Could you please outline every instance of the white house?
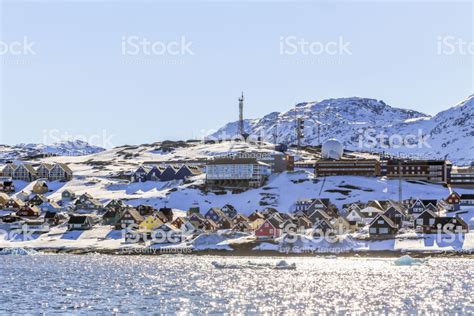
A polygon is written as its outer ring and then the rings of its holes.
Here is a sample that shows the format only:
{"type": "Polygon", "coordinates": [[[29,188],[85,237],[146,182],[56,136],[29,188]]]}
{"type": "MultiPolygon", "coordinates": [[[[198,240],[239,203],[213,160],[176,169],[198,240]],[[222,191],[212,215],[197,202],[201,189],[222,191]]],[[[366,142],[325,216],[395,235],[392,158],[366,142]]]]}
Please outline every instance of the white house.
{"type": "Polygon", "coordinates": [[[262,185],[267,177],[271,174],[271,167],[267,164],[252,158],[244,158],[233,157],[229,158],[216,158],[209,162],[206,167],[206,183],[213,185],[232,186],[244,186],[257,187],[262,185]]]}

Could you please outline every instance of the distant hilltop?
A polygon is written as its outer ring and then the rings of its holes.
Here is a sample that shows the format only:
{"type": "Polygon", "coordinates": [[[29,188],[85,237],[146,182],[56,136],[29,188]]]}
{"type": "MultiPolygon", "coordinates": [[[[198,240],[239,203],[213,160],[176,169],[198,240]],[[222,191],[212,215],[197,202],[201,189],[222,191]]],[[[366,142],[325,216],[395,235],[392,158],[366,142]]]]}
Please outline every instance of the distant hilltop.
{"type": "Polygon", "coordinates": [[[77,140],[72,141],[64,141],[48,145],[42,144],[21,144],[13,146],[4,145],[0,145],[0,161],[35,158],[43,156],[80,156],[98,153],[106,150],[100,147],[91,145],[85,141],[77,140]]]}
{"type": "MultiPolygon", "coordinates": [[[[384,152],[397,155],[402,154],[417,156],[422,159],[441,159],[446,158],[460,165],[470,164],[474,159],[474,108],[473,104],[474,94],[456,105],[433,116],[412,110],[393,107],[380,100],[359,97],[328,99],[318,102],[308,102],[300,103],[285,113],[273,112],[259,119],[244,119],[244,129],[245,133],[273,142],[287,144],[297,144],[295,128],[298,120],[303,121],[302,128],[303,137],[301,143],[305,145],[319,145],[331,138],[337,138],[343,144],[346,149],[362,152],[384,152]],[[387,135],[384,139],[377,135],[387,135]]],[[[239,127],[239,121],[227,123],[216,132],[211,134],[209,138],[220,139],[232,137],[238,133],[239,127]]]]}

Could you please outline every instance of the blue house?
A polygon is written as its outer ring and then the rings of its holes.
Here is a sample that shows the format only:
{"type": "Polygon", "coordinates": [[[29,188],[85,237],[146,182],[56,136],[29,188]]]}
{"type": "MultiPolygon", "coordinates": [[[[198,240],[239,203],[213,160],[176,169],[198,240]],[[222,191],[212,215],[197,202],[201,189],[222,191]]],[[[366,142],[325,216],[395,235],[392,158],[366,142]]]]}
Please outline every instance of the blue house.
{"type": "Polygon", "coordinates": [[[148,181],[160,181],[161,179],[162,171],[163,173],[164,169],[163,167],[153,166],[149,171],[146,177],[148,181]]]}
{"type": "Polygon", "coordinates": [[[176,173],[177,171],[174,166],[169,165],[166,168],[162,173],[160,177],[160,180],[163,181],[170,181],[175,180],[176,173]]]}
{"type": "Polygon", "coordinates": [[[131,180],[133,182],[143,182],[147,181],[148,175],[150,171],[150,167],[141,165],[132,175],[131,180]]]}

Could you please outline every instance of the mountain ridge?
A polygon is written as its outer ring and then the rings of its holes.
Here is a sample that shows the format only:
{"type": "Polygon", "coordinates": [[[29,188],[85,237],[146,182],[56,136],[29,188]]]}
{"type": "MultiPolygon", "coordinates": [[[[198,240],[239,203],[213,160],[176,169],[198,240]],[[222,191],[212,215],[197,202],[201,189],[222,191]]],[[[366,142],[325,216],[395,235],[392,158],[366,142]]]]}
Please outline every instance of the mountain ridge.
{"type": "MultiPolygon", "coordinates": [[[[272,112],[259,119],[247,119],[244,123],[246,133],[259,137],[267,141],[288,144],[296,144],[296,116],[304,120],[304,132],[303,145],[318,145],[330,138],[338,138],[347,149],[365,152],[384,152],[395,155],[408,155],[414,158],[425,159],[442,158],[446,157],[456,163],[463,165],[472,163],[474,155],[474,144],[468,140],[474,135],[474,94],[470,96],[453,106],[432,116],[415,110],[392,107],[381,100],[357,97],[333,98],[317,101],[299,103],[293,108],[285,112],[272,112]],[[381,133],[385,134],[386,138],[378,137],[375,145],[371,146],[370,140],[381,133]]],[[[230,122],[208,136],[212,139],[220,139],[235,135],[238,130],[238,122],[230,122]]]]}

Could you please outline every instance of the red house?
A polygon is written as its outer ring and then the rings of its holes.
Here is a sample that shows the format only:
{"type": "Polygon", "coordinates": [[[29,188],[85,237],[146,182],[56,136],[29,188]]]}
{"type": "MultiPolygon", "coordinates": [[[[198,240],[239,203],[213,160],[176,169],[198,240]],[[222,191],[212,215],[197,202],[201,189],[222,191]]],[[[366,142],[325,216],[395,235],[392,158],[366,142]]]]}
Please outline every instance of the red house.
{"type": "Polygon", "coordinates": [[[273,217],[269,217],[271,218],[266,219],[255,232],[255,236],[265,238],[275,238],[280,236],[281,234],[281,225],[282,223],[273,217]]]}
{"type": "Polygon", "coordinates": [[[446,199],[445,201],[449,204],[459,204],[461,199],[460,195],[458,193],[454,192],[452,192],[446,199]]]}
{"type": "Polygon", "coordinates": [[[41,213],[40,209],[36,206],[32,205],[23,205],[16,213],[16,215],[20,217],[31,217],[31,218],[35,217],[39,217],[41,213]]]}

